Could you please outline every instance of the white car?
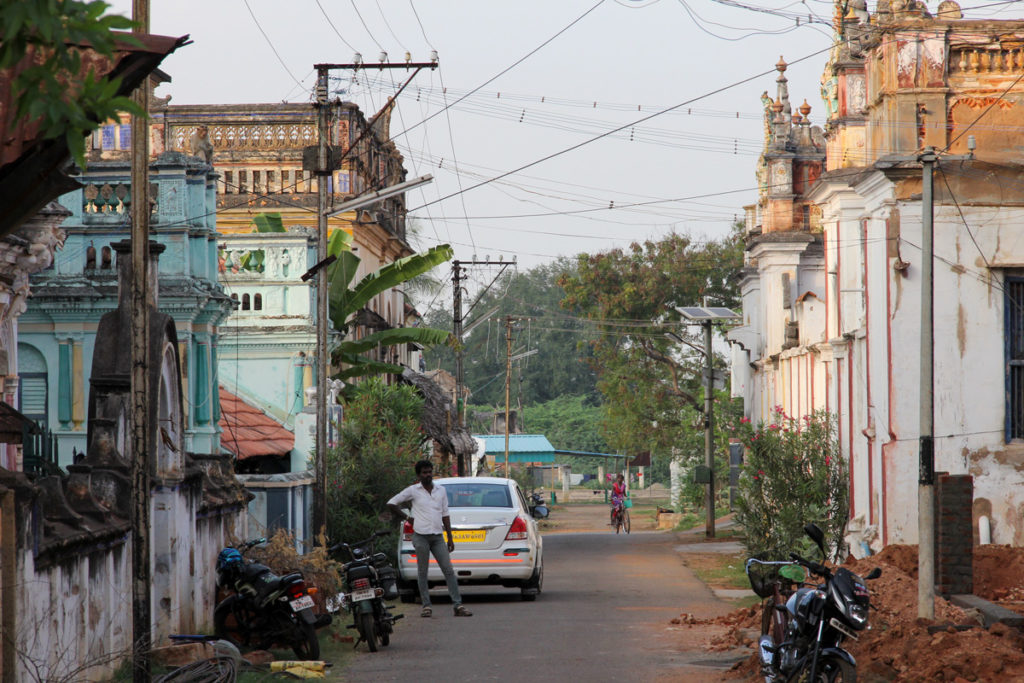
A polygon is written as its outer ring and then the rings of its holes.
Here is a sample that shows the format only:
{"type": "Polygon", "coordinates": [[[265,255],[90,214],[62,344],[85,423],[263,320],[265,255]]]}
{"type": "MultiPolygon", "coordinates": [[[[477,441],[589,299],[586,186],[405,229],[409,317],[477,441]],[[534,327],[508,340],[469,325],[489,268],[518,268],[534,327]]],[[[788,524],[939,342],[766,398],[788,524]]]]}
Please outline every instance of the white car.
{"type": "MultiPolygon", "coordinates": [[[[523,601],[533,601],[541,591],[543,582],[543,546],[538,527],[526,498],[515,480],[497,477],[435,478],[435,483],[444,487],[447,493],[455,550],[450,556],[460,585],[497,585],[520,588],[523,601]]],[[[399,542],[399,591],[403,602],[413,602],[417,596],[417,558],[411,542],[413,527],[406,521],[399,542]]],[[[429,586],[444,585],[444,578],[435,560],[431,556],[428,577],[429,586]]]]}

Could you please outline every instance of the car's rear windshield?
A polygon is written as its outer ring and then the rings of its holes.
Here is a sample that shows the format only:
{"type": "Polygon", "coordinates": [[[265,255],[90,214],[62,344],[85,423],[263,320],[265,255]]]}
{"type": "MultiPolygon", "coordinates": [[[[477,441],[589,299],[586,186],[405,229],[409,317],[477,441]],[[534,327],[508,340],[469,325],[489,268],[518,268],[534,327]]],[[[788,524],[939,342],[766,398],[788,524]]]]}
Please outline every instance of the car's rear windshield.
{"type": "Polygon", "coordinates": [[[453,483],[444,485],[450,507],[501,507],[508,508],[512,507],[512,500],[508,486],[503,484],[471,483],[453,483]]]}

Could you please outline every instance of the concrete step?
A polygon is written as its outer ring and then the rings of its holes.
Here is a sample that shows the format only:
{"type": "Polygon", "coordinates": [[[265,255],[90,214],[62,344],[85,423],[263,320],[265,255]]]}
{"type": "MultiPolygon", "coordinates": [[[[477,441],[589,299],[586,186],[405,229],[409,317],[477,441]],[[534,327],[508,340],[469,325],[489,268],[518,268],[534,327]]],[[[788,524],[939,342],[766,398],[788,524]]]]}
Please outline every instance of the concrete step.
{"type": "Polygon", "coordinates": [[[975,609],[981,613],[986,629],[996,623],[1002,623],[1008,626],[1019,628],[1024,627],[1024,616],[972,594],[959,594],[949,596],[949,602],[964,609],[975,609]]]}

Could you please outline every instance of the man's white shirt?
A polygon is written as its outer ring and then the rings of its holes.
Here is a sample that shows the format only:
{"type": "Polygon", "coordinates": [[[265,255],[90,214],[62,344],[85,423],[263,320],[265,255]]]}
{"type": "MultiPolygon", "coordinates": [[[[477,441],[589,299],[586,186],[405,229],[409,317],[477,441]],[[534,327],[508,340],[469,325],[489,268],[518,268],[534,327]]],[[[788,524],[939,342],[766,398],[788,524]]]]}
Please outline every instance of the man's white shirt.
{"type": "Polygon", "coordinates": [[[400,505],[411,502],[411,515],[413,519],[414,532],[422,535],[443,533],[442,517],[449,516],[449,509],[447,497],[444,487],[435,483],[431,491],[427,491],[421,483],[417,482],[403,490],[387,501],[388,505],[400,505]]]}

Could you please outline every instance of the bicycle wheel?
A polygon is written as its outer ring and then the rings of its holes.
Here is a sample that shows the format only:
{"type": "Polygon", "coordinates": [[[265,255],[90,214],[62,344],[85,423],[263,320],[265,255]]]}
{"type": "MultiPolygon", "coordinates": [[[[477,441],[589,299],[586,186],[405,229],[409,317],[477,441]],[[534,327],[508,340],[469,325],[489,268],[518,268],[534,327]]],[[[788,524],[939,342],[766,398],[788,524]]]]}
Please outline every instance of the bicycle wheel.
{"type": "Polygon", "coordinates": [[[626,534],[629,534],[631,527],[629,511],[628,509],[623,510],[622,517],[622,525],[624,530],[626,534]]]}

